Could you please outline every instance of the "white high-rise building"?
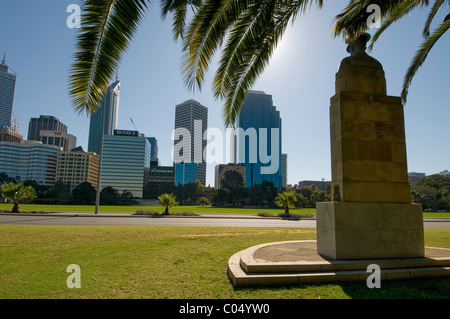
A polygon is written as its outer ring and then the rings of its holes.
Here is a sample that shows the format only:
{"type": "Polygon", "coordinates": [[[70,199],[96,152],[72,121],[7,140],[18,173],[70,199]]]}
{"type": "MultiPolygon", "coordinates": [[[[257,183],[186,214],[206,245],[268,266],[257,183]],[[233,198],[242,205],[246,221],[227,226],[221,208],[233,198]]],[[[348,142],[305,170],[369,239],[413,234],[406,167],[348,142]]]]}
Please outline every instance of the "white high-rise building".
{"type": "Polygon", "coordinates": [[[100,155],[101,147],[101,139],[102,135],[113,135],[118,126],[119,99],[120,95],[120,81],[117,80],[109,86],[101,102],[101,106],[97,109],[96,113],[91,116],[90,122],[88,146],[88,152],[94,152],[100,155]],[[103,112],[106,112],[104,119],[105,120],[103,133],[101,132],[103,117],[103,112]]]}
{"type": "Polygon", "coordinates": [[[18,133],[18,126],[16,122],[12,123],[12,112],[15,90],[17,74],[11,70],[9,66],[5,63],[5,54],[2,61],[0,65],[0,127],[7,127],[12,129],[18,133]]]}
{"type": "Polygon", "coordinates": [[[175,184],[184,184],[194,182],[197,178],[204,186],[206,183],[206,158],[204,158],[204,151],[207,144],[207,140],[203,139],[205,131],[207,130],[208,116],[208,109],[196,101],[191,99],[176,106],[175,113],[175,127],[174,148],[175,152],[174,156],[175,172],[175,184]],[[187,138],[189,135],[189,141],[187,138]],[[177,173],[178,166],[178,175],[177,173]]]}

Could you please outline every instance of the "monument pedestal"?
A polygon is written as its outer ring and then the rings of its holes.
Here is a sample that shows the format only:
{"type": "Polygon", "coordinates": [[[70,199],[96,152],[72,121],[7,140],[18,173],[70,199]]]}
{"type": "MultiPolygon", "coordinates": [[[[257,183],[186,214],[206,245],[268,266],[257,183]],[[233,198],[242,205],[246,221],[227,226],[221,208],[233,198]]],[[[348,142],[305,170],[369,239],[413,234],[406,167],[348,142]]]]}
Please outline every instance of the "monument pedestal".
{"type": "Polygon", "coordinates": [[[352,56],[343,59],[336,75],[336,94],[330,99],[330,127],[332,171],[332,203],[317,203],[317,238],[318,254],[338,260],[349,259],[424,257],[423,217],[421,204],[411,204],[410,186],[408,180],[403,106],[400,98],[387,95],[385,75],[381,64],[365,52],[366,43],[371,36],[364,34],[349,44],[348,51],[352,56]]]}
{"type": "Polygon", "coordinates": [[[422,206],[418,204],[390,203],[375,203],[323,202],[317,204],[317,252],[321,255],[337,260],[350,259],[396,258],[424,257],[425,252],[423,226],[423,217],[422,206]]]}

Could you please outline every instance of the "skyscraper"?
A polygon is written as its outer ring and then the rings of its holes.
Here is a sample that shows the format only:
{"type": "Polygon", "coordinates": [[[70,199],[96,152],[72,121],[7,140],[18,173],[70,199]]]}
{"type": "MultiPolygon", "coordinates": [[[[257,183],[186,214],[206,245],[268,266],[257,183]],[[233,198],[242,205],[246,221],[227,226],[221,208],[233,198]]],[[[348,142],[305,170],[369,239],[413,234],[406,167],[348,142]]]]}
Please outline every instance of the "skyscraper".
{"type": "Polygon", "coordinates": [[[132,193],[134,198],[142,198],[144,185],[148,180],[149,176],[151,149],[151,145],[147,138],[143,136],[137,131],[115,130],[112,135],[104,135],[103,152],[101,158],[101,176],[100,189],[111,187],[116,189],[121,192],[128,191],[132,193]]]}
{"type": "Polygon", "coordinates": [[[96,113],[91,116],[90,123],[88,145],[88,152],[94,152],[100,155],[101,147],[101,139],[102,135],[113,135],[115,129],[117,129],[118,123],[119,98],[120,96],[120,81],[117,80],[108,87],[107,91],[102,99],[100,107],[97,109],[96,113]],[[105,112],[105,120],[103,133],[101,132],[103,117],[103,112],[105,112]]]}
{"type": "Polygon", "coordinates": [[[5,54],[2,61],[0,65],[0,127],[7,127],[12,128],[18,133],[17,124],[11,122],[13,104],[16,82],[17,74],[11,70],[9,66],[5,63],[5,54]]]}
{"type": "Polygon", "coordinates": [[[207,130],[208,114],[208,109],[196,101],[191,99],[176,106],[175,115],[174,157],[175,171],[175,184],[184,184],[194,182],[197,178],[204,186],[206,183],[206,159],[203,152],[207,144],[207,140],[203,139],[205,131],[207,130]]]}
{"type": "Polygon", "coordinates": [[[282,183],[282,172],[281,168],[282,160],[282,136],[281,132],[282,126],[282,121],[280,117],[280,113],[273,104],[272,96],[260,91],[249,91],[236,123],[236,141],[237,145],[236,156],[237,162],[246,165],[246,186],[251,187],[255,185],[260,184],[265,180],[273,183],[276,188],[281,189],[282,183]]]}
{"type": "Polygon", "coordinates": [[[67,133],[67,126],[63,124],[60,120],[53,116],[42,115],[38,118],[31,118],[29,122],[28,135],[28,140],[33,141],[41,141],[41,136],[40,131],[46,131],[63,132],[67,133]]]}

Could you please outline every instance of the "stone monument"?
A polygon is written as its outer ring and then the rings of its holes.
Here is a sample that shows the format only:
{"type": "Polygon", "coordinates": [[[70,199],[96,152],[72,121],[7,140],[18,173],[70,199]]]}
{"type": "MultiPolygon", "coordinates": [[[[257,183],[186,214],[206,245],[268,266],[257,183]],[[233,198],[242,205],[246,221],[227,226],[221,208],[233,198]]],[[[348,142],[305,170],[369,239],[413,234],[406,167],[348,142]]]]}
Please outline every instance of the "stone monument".
{"type": "Polygon", "coordinates": [[[411,203],[410,188],[408,180],[403,105],[400,97],[387,96],[385,73],[381,63],[366,53],[366,45],[370,38],[370,34],[364,33],[349,43],[347,50],[351,55],[343,59],[336,75],[336,94],[331,98],[330,115],[332,174],[332,202],[317,203],[317,253],[336,260],[345,259],[392,258],[425,257],[424,241],[422,205],[411,203]]]}

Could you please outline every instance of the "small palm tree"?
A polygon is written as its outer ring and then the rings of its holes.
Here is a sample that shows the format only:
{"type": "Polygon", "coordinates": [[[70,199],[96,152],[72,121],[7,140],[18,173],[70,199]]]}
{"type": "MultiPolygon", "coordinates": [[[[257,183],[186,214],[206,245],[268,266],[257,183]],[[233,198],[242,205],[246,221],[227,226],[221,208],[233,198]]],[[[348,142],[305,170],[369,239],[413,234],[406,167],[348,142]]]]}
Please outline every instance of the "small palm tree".
{"type": "Polygon", "coordinates": [[[1,192],[2,196],[10,201],[14,204],[12,212],[17,213],[19,212],[19,201],[24,200],[31,201],[37,197],[36,193],[33,187],[29,186],[25,186],[22,184],[16,184],[12,182],[8,184],[3,184],[1,187],[1,192]]]}
{"type": "Polygon", "coordinates": [[[297,200],[297,198],[294,192],[285,192],[281,193],[278,193],[278,195],[275,200],[276,203],[280,206],[285,208],[284,216],[286,217],[289,216],[289,208],[293,208],[295,203],[297,200]]]}
{"type": "Polygon", "coordinates": [[[172,194],[167,194],[167,193],[159,196],[158,199],[161,206],[165,207],[165,209],[164,214],[167,215],[169,214],[169,208],[170,208],[177,205],[179,203],[177,202],[176,201],[176,196],[175,196],[172,194]]]}

